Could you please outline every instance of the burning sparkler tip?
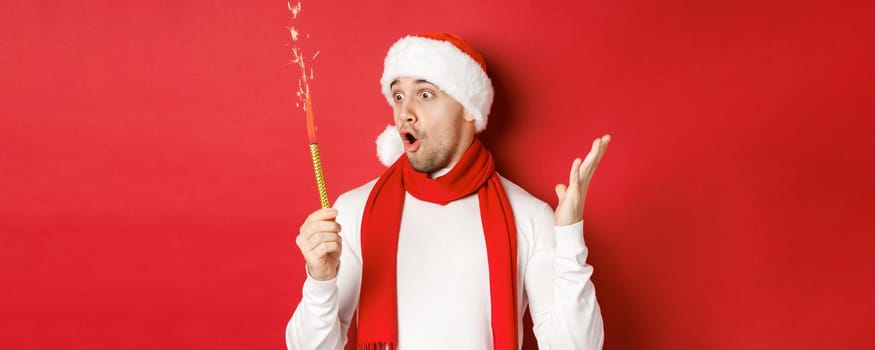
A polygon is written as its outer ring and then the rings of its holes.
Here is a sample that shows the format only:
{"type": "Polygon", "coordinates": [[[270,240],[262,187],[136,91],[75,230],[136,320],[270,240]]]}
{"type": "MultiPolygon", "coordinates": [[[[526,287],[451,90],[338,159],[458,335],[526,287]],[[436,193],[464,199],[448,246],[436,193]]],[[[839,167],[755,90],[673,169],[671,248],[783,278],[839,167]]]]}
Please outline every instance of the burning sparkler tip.
{"type": "Polygon", "coordinates": [[[292,12],[293,18],[294,20],[301,11],[301,4],[299,1],[293,8],[290,2],[288,2],[288,7],[291,12],[292,12]]]}

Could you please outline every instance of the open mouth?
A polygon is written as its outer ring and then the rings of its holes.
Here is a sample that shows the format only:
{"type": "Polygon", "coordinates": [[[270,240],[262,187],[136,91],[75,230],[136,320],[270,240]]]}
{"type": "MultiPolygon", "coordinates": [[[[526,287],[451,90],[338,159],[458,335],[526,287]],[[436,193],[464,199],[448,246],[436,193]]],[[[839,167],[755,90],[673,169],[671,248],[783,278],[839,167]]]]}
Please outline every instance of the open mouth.
{"type": "Polygon", "coordinates": [[[403,131],[401,134],[402,139],[404,142],[404,147],[406,151],[411,152],[415,152],[419,148],[420,144],[420,140],[416,138],[414,134],[408,131],[403,131]]]}
{"type": "Polygon", "coordinates": [[[403,135],[404,139],[406,140],[408,144],[412,144],[416,142],[416,137],[412,134],[408,132],[405,132],[403,135]]]}

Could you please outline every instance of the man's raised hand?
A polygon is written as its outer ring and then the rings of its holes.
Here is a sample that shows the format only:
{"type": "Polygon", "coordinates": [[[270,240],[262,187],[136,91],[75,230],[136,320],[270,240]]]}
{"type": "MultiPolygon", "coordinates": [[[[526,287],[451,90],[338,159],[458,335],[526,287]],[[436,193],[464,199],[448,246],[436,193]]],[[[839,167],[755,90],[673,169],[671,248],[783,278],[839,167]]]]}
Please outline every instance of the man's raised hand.
{"type": "Polygon", "coordinates": [[[335,220],[338,210],[331,208],[322,208],[309,215],[300,229],[300,233],[296,239],[296,243],[305,259],[307,264],[307,269],[311,277],[320,281],[330,280],[336,277],[338,269],[341,250],[341,238],[339,234],[341,227],[335,220]]]}
{"type": "Polygon", "coordinates": [[[555,226],[566,226],[582,221],[585,200],[588,187],[596,168],[603,156],[611,139],[610,135],[605,135],[593,141],[591,150],[587,156],[582,160],[578,158],[573,161],[570,173],[569,181],[569,185],[558,184],[555,189],[559,201],[554,216],[555,226]]]}

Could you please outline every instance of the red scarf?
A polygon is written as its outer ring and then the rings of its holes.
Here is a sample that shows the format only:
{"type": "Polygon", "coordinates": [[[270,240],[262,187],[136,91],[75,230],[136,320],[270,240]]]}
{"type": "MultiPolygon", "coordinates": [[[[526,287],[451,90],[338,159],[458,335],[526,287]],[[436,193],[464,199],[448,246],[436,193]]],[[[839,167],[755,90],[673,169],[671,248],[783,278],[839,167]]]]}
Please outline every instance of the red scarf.
{"type": "Polygon", "coordinates": [[[356,349],[397,349],[397,247],[401,217],[406,191],[418,199],[443,205],[474,193],[478,195],[482,223],[486,243],[490,284],[492,332],[494,348],[504,350],[518,350],[517,307],[517,248],[515,224],[510,204],[502,187],[490,153],[476,137],[450,173],[433,180],[426,174],[418,172],[411,167],[406,156],[400,157],[377,181],[367,200],[362,221],[361,244],[363,262],[357,333],[354,318],[349,343],[357,338],[356,349]]]}

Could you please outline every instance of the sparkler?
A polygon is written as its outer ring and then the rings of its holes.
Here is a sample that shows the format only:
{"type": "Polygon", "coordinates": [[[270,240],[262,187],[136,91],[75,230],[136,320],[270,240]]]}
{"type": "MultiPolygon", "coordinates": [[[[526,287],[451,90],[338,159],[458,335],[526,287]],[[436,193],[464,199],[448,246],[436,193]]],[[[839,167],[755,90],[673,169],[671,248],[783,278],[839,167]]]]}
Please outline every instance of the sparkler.
{"type": "MultiPolygon", "coordinates": [[[[322,208],[326,208],[330,206],[328,195],[323,172],[321,159],[315,132],[315,126],[313,118],[312,105],[308,82],[314,78],[312,67],[309,71],[309,76],[303,52],[298,46],[298,42],[300,34],[296,28],[293,26],[289,28],[292,44],[292,49],[293,63],[297,64],[300,68],[301,75],[298,81],[298,85],[297,96],[300,102],[295,105],[303,108],[306,115],[306,121],[311,157],[322,208]]],[[[289,1],[288,8],[294,21],[301,12],[301,3],[299,2],[293,6],[289,1]]],[[[320,53],[317,51],[310,59],[313,59],[320,53]]]]}

